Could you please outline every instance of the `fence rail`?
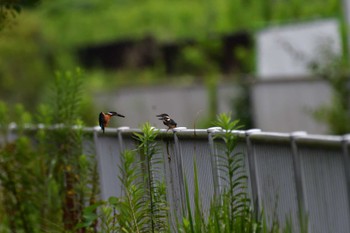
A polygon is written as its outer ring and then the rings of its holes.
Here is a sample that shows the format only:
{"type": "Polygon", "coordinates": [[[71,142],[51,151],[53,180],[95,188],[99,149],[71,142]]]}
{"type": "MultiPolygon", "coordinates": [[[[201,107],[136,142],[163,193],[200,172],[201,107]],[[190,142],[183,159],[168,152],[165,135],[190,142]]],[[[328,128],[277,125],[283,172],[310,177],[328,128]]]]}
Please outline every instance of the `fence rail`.
{"type": "MultiPolygon", "coordinates": [[[[237,152],[243,152],[245,156],[248,179],[248,192],[252,199],[256,211],[264,211],[270,224],[274,215],[283,227],[286,223],[287,218],[291,219],[295,230],[298,231],[300,224],[299,212],[303,211],[308,215],[309,232],[320,233],[327,233],[332,232],[343,233],[350,232],[350,156],[349,152],[350,142],[350,135],[339,136],[311,135],[304,132],[280,133],[262,132],[256,129],[245,131],[233,131],[238,137],[237,152]]],[[[224,188],[219,178],[221,172],[217,168],[217,151],[219,142],[214,136],[221,131],[216,127],[207,129],[195,129],[177,128],[172,131],[160,130],[156,140],[161,149],[157,155],[163,157],[163,163],[157,178],[166,180],[167,186],[167,199],[171,209],[170,214],[173,219],[178,218],[186,211],[184,183],[184,177],[186,177],[190,193],[194,192],[193,158],[196,156],[199,186],[204,209],[208,211],[212,197],[224,188]]],[[[104,134],[97,128],[84,128],[85,133],[91,135],[92,140],[84,142],[85,147],[93,147],[98,161],[102,199],[106,199],[112,196],[122,196],[122,186],[118,178],[121,153],[126,149],[136,149],[137,143],[132,134],[142,131],[138,129],[131,129],[127,127],[115,128],[108,128],[104,134]]],[[[8,139],[15,138],[15,126],[9,132],[8,139]]]]}

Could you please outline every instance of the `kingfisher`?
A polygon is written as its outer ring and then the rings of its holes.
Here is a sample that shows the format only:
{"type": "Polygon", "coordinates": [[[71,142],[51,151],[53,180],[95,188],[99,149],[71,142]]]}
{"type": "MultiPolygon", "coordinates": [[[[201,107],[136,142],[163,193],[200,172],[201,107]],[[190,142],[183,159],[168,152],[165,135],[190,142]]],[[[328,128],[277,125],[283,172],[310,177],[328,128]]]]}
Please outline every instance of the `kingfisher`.
{"type": "Polygon", "coordinates": [[[99,115],[99,124],[102,130],[103,130],[103,134],[105,132],[105,128],[108,124],[108,123],[112,116],[117,116],[122,117],[124,118],[125,116],[118,113],[114,111],[110,111],[106,113],[102,112],[99,115]]]}
{"type": "Polygon", "coordinates": [[[177,127],[177,123],[172,119],[171,119],[169,115],[165,113],[160,114],[155,116],[158,117],[159,120],[162,120],[164,125],[168,126],[168,130],[171,129],[175,128],[177,127]]]}

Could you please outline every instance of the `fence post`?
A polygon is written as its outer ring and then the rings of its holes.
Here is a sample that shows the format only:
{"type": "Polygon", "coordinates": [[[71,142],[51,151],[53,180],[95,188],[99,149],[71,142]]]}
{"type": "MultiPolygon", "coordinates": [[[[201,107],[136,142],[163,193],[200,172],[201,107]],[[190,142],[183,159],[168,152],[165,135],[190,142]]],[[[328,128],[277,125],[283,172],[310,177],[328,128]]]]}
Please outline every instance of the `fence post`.
{"type": "Polygon", "coordinates": [[[250,136],[253,134],[262,131],[259,129],[250,129],[252,130],[248,130],[245,132],[246,138],[247,152],[249,168],[250,180],[251,180],[252,196],[254,208],[254,213],[255,211],[256,216],[259,216],[261,203],[260,202],[260,197],[259,199],[260,193],[258,183],[257,170],[255,154],[255,150],[251,141],[251,140],[250,136]]]}
{"type": "Polygon", "coordinates": [[[177,132],[179,132],[184,129],[186,129],[186,127],[179,127],[174,129],[173,128],[174,135],[173,133],[174,138],[175,152],[175,163],[177,168],[177,172],[179,184],[179,191],[180,197],[179,197],[181,204],[181,211],[183,215],[187,213],[186,201],[186,197],[185,186],[183,169],[182,152],[179,140],[177,134],[177,132]]]}
{"type": "Polygon", "coordinates": [[[220,127],[212,127],[207,129],[208,135],[208,141],[210,149],[211,159],[212,170],[214,189],[214,200],[216,200],[219,195],[221,190],[220,191],[221,183],[219,178],[218,161],[217,152],[214,141],[214,136],[215,132],[218,132],[223,129],[220,127]]]}
{"type": "Polygon", "coordinates": [[[349,134],[342,136],[342,143],[343,161],[346,178],[346,182],[348,199],[348,205],[349,203],[348,209],[350,212],[350,156],[349,152],[350,138],[350,134],[349,134]]]}
{"type": "Polygon", "coordinates": [[[104,191],[104,183],[102,179],[103,174],[102,163],[101,153],[99,145],[98,134],[100,128],[101,127],[97,126],[93,128],[93,138],[95,147],[95,151],[96,155],[95,156],[96,158],[99,177],[99,182],[101,193],[102,199],[107,197],[104,191]]]}
{"type": "Polygon", "coordinates": [[[118,129],[117,127],[118,140],[120,151],[119,149],[120,153],[119,157],[121,157],[120,155],[122,154],[125,149],[125,145],[124,144],[122,132],[125,130],[129,130],[131,128],[129,127],[119,127],[118,129]]]}
{"type": "Polygon", "coordinates": [[[304,192],[303,173],[301,165],[301,161],[296,140],[298,137],[307,135],[307,133],[303,131],[295,131],[290,134],[290,141],[292,152],[293,162],[293,166],[297,196],[299,220],[299,225],[303,230],[304,226],[304,218],[306,217],[307,209],[307,203],[304,192]]]}

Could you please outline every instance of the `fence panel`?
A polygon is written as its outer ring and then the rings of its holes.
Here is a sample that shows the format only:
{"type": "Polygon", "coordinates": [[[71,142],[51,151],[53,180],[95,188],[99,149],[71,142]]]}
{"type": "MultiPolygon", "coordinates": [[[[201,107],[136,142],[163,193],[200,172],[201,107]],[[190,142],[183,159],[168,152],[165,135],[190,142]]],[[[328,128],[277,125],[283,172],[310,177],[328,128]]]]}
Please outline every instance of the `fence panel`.
{"type": "Polygon", "coordinates": [[[178,160],[178,155],[175,150],[175,144],[172,135],[166,137],[160,136],[159,143],[161,147],[160,151],[163,155],[164,166],[163,169],[164,169],[163,173],[167,188],[167,199],[169,206],[169,213],[171,220],[171,229],[176,229],[176,220],[180,221],[182,216],[183,208],[183,196],[181,188],[183,185],[183,181],[180,177],[179,173],[178,160]]]}
{"type": "Polygon", "coordinates": [[[346,177],[343,162],[342,153],[340,145],[336,148],[326,148],[322,146],[315,147],[306,145],[300,145],[299,148],[303,173],[304,189],[306,199],[307,211],[309,218],[311,232],[318,232],[322,233],[333,232],[345,233],[350,231],[350,227],[349,222],[345,219],[350,219],[349,212],[349,203],[346,183],[346,177]]]}
{"type": "Polygon", "coordinates": [[[120,181],[118,177],[120,174],[119,170],[120,160],[120,153],[121,149],[118,141],[118,137],[115,135],[103,135],[95,132],[94,138],[96,149],[96,154],[98,165],[99,174],[100,182],[101,195],[102,199],[106,200],[112,196],[118,197],[122,195],[122,186],[120,181]]]}
{"type": "Polygon", "coordinates": [[[295,179],[295,173],[293,161],[293,155],[288,141],[281,142],[271,139],[266,141],[252,140],[252,144],[256,161],[256,165],[257,187],[260,210],[263,210],[267,217],[268,224],[271,225],[276,219],[283,228],[285,226],[287,218],[291,217],[293,225],[298,232],[299,227],[298,216],[298,200],[295,179]]]}
{"type": "Polygon", "coordinates": [[[189,135],[177,135],[180,148],[181,152],[181,157],[183,170],[183,174],[186,179],[188,186],[189,193],[191,200],[191,209],[194,210],[194,193],[195,189],[194,168],[194,162],[197,166],[197,171],[199,191],[200,198],[202,202],[202,207],[205,212],[209,211],[210,206],[214,193],[214,186],[213,167],[209,144],[208,143],[208,139],[206,131],[197,131],[195,136],[193,132],[187,132],[189,135]],[[190,134],[192,137],[190,141],[185,136],[189,136],[190,134]]]}

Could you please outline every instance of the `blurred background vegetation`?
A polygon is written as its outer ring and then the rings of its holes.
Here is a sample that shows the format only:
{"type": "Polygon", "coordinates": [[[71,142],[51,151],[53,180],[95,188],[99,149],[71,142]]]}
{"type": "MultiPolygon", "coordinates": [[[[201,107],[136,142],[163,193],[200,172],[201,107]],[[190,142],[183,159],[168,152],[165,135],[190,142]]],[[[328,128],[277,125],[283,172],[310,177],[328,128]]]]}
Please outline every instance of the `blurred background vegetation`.
{"type": "MultiPolygon", "coordinates": [[[[319,18],[335,17],[342,18],[341,0],[310,0],[306,2],[299,0],[209,0],[202,1],[138,0],[129,1],[123,0],[62,0],[48,1],[32,0],[28,1],[12,0],[1,0],[0,7],[0,55],[0,98],[11,105],[20,102],[31,112],[35,112],[39,103],[46,99],[56,70],[70,70],[80,67],[84,70],[84,95],[82,112],[90,111],[95,108],[92,104],[93,93],[117,89],[124,86],[139,85],[194,83],[207,83],[208,77],[217,79],[216,83],[224,79],[245,83],[242,74],[254,74],[255,65],[254,32],[268,25],[319,18]],[[113,51],[122,51],[118,55],[113,51]]],[[[96,119],[90,114],[83,114],[83,120],[89,125],[96,125],[96,119]]],[[[244,97],[235,107],[244,107],[243,101],[250,101],[244,97]]],[[[243,109],[241,118],[247,117],[247,110],[243,109]]],[[[247,84],[243,84],[243,91],[247,84]]]]}

